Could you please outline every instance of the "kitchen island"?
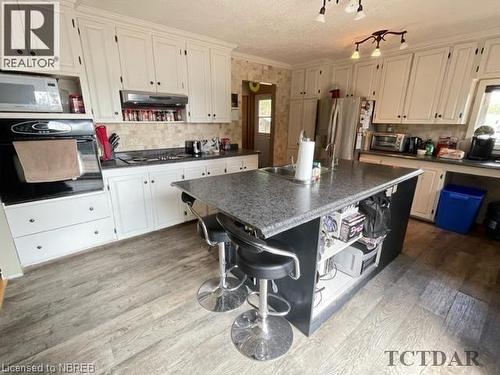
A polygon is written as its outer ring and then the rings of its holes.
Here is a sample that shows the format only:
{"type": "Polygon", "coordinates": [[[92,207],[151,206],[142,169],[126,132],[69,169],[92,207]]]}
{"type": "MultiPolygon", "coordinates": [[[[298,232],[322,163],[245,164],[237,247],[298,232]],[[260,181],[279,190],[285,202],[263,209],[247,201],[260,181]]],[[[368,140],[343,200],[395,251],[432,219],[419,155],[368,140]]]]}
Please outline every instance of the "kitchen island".
{"type": "MultiPolygon", "coordinates": [[[[388,264],[401,252],[415,187],[420,170],[366,164],[355,161],[342,160],[336,170],[323,173],[319,182],[309,185],[303,185],[263,170],[256,170],[235,174],[175,182],[172,185],[255,230],[263,238],[274,238],[291,245],[299,258],[302,275],[298,280],[284,278],[276,281],[280,295],[289,301],[292,307],[287,319],[306,335],[310,335],[371,278],[388,264]],[[318,268],[325,250],[321,240],[324,216],[383,191],[391,196],[391,230],[382,245],[376,263],[356,278],[338,272],[330,281],[320,280],[318,268]]],[[[343,250],[351,244],[336,240],[331,248],[326,249],[330,256],[343,250]]],[[[255,288],[254,284],[247,282],[248,287],[255,288]]]]}

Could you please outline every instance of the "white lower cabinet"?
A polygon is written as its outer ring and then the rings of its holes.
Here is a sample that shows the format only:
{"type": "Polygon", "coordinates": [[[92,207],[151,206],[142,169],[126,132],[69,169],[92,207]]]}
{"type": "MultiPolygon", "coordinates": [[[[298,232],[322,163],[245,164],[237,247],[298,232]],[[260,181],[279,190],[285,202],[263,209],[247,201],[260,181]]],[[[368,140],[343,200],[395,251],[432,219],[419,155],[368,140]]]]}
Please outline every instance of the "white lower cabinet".
{"type": "Polygon", "coordinates": [[[443,187],[444,181],[445,170],[433,165],[437,163],[422,163],[417,160],[408,160],[389,157],[361,154],[359,161],[367,163],[412,168],[417,168],[422,169],[424,173],[419,175],[411,209],[411,216],[430,221],[434,221],[437,205],[439,200],[440,192],[443,187]]]}
{"type": "Polygon", "coordinates": [[[173,169],[153,171],[149,175],[151,183],[151,189],[153,217],[153,221],[154,229],[158,229],[181,223],[184,221],[184,214],[179,203],[181,194],[179,189],[171,186],[171,183],[182,179],[182,168],[171,168],[173,169]]]}
{"type": "Polygon", "coordinates": [[[81,250],[109,242],[115,240],[114,225],[112,218],[108,217],[103,219],[42,232],[36,234],[15,238],[14,240],[20,260],[22,266],[28,266],[54,259],[81,250]]]}

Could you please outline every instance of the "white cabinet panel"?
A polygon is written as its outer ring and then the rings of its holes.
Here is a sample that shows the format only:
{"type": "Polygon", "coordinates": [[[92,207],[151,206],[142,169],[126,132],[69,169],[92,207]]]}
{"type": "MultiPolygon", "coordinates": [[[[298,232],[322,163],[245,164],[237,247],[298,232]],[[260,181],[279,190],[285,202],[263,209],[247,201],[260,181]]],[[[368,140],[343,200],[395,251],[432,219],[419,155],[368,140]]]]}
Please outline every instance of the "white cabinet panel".
{"type": "Polygon", "coordinates": [[[333,87],[339,89],[340,93],[340,97],[352,96],[351,89],[352,65],[346,65],[342,66],[337,66],[333,68],[333,87]]]}
{"type": "Polygon", "coordinates": [[[294,99],[298,99],[303,97],[305,82],[305,69],[297,69],[299,70],[294,70],[292,71],[291,82],[291,98],[294,99]]]}
{"type": "Polygon", "coordinates": [[[167,170],[161,171],[150,172],[149,176],[151,184],[152,203],[154,229],[158,229],[183,222],[184,218],[183,209],[181,205],[180,190],[170,185],[171,183],[182,179],[182,168],[168,168],[167,170]]]}
{"type": "Polygon", "coordinates": [[[300,132],[302,129],[302,122],[303,116],[304,100],[292,100],[290,103],[289,126],[288,131],[288,148],[298,148],[298,139],[300,132]]]}
{"type": "Polygon", "coordinates": [[[456,124],[462,124],[466,122],[468,108],[471,102],[470,98],[473,80],[473,64],[478,44],[475,42],[470,43],[466,43],[455,46],[452,51],[451,60],[448,67],[444,84],[441,92],[439,105],[437,111],[438,115],[436,121],[437,123],[456,124]]]}
{"type": "Polygon", "coordinates": [[[212,117],[212,121],[217,122],[227,123],[231,122],[231,97],[230,93],[231,89],[231,59],[229,54],[224,51],[219,51],[215,49],[210,49],[210,56],[211,78],[211,89],[212,117]]]}
{"type": "Polygon", "coordinates": [[[91,101],[94,114],[96,121],[118,121],[122,120],[119,93],[121,87],[119,61],[117,46],[114,39],[114,28],[109,25],[85,19],[79,19],[80,36],[83,49],[83,54],[91,101]]]}
{"type": "Polygon", "coordinates": [[[151,200],[151,192],[147,174],[138,173],[115,177],[108,178],[114,216],[119,240],[120,239],[144,233],[150,231],[152,227],[151,200]]]}
{"type": "Polygon", "coordinates": [[[118,40],[118,47],[120,58],[121,71],[123,82],[123,88],[127,90],[152,91],[156,91],[155,75],[153,57],[152,40],[150,34],[117,27],[116,32],[118,40]]]}
{"type": "Polygon", "coordinates": [[[382,64],[381,76],[380,80],[379,91],[376,95],[377,99],[375,106],[374,123],[400,123],[402,116],[410,71],[412,59],[412,54],[405,54],[397,56],[386,58],[382,64]]]}
{"type": "Polygon", "coordinates": [[[81,58],[82,53],[81,51],[76,24],[75,16],[73,10],[69,7],[60,5],[60,56],[59,63],[60,67],[59,69],[60,73],[75,73],[77,74],[81,72],[83,68],[81,58]]]}
{"type": "Polygon", "coordinates": [[[440,169],[427,167],[422,167],[424,174],[419,175],[413,202],[411,209],[411,214],[418,217],[429,220],[434,220],[435,212],[440,192],[443,185],[443,175],[444,171],[440,169]]]}
{"type": "Polygon", "coordinates": [[[206,167],[207,172],[207,176],[215,176],[222,175],[226,173],[226,165],[225,161],[210,161],[206,167]]]}
{"type": "Polygon", "coordinates": [[[405,107],[403,117],[403,123],[423,124],[430,123],[434,123],[437,113],[437,108],[450,51],[450,48],[439,48],[430,50],[418,52],[414,54],[413,64],[407,93],[405,103],[405,107]]]}
{"type": "Polygon", "coordinates": [[[500,76],[500,38],[495,38],[497,39],[487,40],[484,46],[483,55],[481,61],[479,70],[479,74],[481,78],[496,78],[500,76]]]}
{"type": "Polygon", "coordinates": [[[156,90],[161,93],[180,94],[185,94],[187,89],[186,80],[186,61],[184,53],[185,44],[182,40],[153,35],[153,50],[155,71],[156,83],[156,90]]]}
{"type": "Polygon", "coordinates": [[[378,62],[370,61],[368,62],[359,63],[354,66],[353,90],[352,91],[353,95],[357,97],[362,97],[372,99],[376,96],[376,86],[378,82],[378,74],[380,66],[378,62]]]}
{"type": "Polygon", "coordinates": [[[39,202],[16,205],[6,207],[5,211],[13,237],[18,237],[66,226],[95,220],[111,216],[111,210],[109,206],[107,193],[102,192],[97,194],[50,200],[39,202]]]}
{"type": "Polygon", "coordinates": [[[210,81],[210,51],[208,47],[203,46],[192,43],[187,43],[187,65],[188,77],[189,99],[189,114],[190,122],[212,122],[211,103],[210,96],[211,92],[210,81]]]}
{"type": "Polygon", "coordinates": [[[302,127],[305,131],[305,136],[313,140],[315,139],[315,131],[317,111],[317,106],[318,102],[317,99],[308,99],[304,100],[303,111],[302,123],[302,127]]]}
{"type": "Polygon", "coordinates": [[[306,69],[305,74],[304,98],[318,98],[320,95],[320,78],[321,70],[319,67],[317,67],[306,69]]]}
{"type": "Polygon", "coordinates": [[[22,266],[27,266],[43,262],[63,256],[81,250],[109,242],[113,241],[115,237],[113,220],[109,217],[91,222],[75,225],[17,238],[14,240],[16,247],[22,266]]]}

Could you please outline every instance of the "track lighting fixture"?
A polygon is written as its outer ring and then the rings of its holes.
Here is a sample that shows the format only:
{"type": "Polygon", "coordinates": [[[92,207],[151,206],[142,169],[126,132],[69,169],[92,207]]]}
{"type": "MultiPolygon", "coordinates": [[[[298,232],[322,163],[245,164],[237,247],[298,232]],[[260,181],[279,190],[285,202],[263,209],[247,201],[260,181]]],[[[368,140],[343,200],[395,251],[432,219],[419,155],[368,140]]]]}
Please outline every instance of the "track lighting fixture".
{"type": "MultiPolygon", "coordinates": [[[[362,19],[366,17],[366,13],[364,12],[362,4],[362,0],[349,0],[346,6],[344,9],[346,13],[356,13],[354,20],[358,20],[362,19]]],[[[325,20],[326,6],[326,0],[323,0],[323,4],[320,9],[319,13],[316,17],[315,20],[322,23],[325,23],[326,19],[325,20]]],[[[335,3],[338,4],[340,0],[335,0],[335,3]]],[[[332,0],[328,0],[329,3],[332,0]]]]}
{"type": "Polygon", "coordinates": [[[371,54],[372,57],[377,57],[381,56],[380,43],[382,41],[386,41],[385,37],[388,35],[401,35],[401,43],[399,49],[403,50],[407,48],[408,46],[404,37],[407,31],[396,32],[387,30],[380,30],[373,33],[369,36],[362,40],[355,43],[355,50],[351,56],[352,59],[360,59],[359,49],[359,45],[364,43],[370,40],[374,43],[376,43],[376,47],[371,54]]]}

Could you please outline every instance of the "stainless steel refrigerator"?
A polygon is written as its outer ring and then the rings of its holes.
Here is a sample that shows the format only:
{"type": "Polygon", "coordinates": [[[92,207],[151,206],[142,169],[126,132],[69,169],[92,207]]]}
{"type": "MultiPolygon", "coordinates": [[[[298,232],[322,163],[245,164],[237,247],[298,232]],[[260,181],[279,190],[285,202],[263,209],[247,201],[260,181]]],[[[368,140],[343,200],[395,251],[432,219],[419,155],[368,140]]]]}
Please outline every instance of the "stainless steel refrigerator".
{"type": "Polygon", "coordinates": [[[365,99],[358,97],[350,97],[348,98],[324,98],[319,101],[318,110],[318,119],[316,129],[316,135],[315,139],[316,143],[316,159],[325,159],[327,155],[325,149],[328,144],[334,144],[336,156],[341,159],[354,160],[356,151],[361,148],[361,135],[363,129],[369,129],[371,125],[371,118],[373,110],[374,101],[365,99]]]}

